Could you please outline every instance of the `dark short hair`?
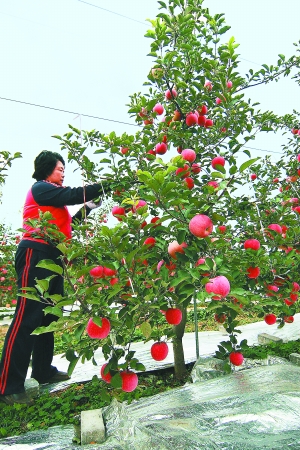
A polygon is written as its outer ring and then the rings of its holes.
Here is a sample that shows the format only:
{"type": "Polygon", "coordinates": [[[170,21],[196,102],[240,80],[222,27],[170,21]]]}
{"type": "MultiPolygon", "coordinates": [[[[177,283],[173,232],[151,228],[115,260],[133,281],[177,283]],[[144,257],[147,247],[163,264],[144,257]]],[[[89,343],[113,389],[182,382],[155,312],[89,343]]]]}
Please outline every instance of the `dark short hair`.
{"type": "Polygon", "coordinates": [[[55,168],[58,161],[61,161],[65,167],[65,162],[62,156],[58,153],[44,150],[35,158],[34,163],[34,168],[35,170],[32,177],[38,181],[44,180],[52,173],[55,168]]]}

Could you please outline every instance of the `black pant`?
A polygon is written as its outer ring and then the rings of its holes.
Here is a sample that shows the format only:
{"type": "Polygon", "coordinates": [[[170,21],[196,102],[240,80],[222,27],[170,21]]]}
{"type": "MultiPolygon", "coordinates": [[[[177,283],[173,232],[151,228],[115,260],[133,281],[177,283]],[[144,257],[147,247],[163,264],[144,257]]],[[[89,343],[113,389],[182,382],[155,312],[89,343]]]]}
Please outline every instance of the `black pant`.
{"type": "MultiPolygon", "coordinates": [[[[6,395],[23,392],[31,355],[32,353],[32,377],[41,383],[47,380],[57,372],[57,369],[51,365],[53,357],[54,343],[54,338],[53,331],[35,336],[31,334],[38,326],[46,326],[57,319],[57,316],[49,314],[45,315],[43,310],[49,303],[27,299],[19,295],[14,317],[6,336],[0,366],[0,395],[6,395]]],[[[36,264],[43,259],[54,259],[46,252],[30,248],[19,247],[16,252],[15,265],[18,281],[18,289],[25,287],[34,287],[36,283],[34,278],[43,279],[54,274],[48,270],[36,267],[36,264]]],[[[57,274],[50,282],[48,291],[50,295],[57,294],[63,295],[63,277],[57,274]]],[[[55,263],[61,266],[61,261],[56,258],[55,263]]]]}

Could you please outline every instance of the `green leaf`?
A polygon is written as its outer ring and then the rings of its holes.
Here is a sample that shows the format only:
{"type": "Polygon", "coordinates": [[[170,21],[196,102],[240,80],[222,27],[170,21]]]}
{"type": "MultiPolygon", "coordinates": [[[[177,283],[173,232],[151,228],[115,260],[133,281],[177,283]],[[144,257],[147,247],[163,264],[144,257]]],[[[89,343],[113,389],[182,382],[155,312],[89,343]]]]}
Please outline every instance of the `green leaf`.
{"type": "Polygon", "coordinates": [[[151,334],[152,330],[151,326],[148,322],[144,322],[140,325],[140,329],[144,337],[149,338],[151,334]]]}
{"type": "Polygon", "coordinates": [[[122,379],[119,373],[116,374],[112,377],[111,382],[110,384],[115,388],[121,388],[122,386],[122,379]]]}
{"type": "Polygon", "coordinates": [[[61,275],[63,274],[63,268],[60,266],[56,264],[51,260],[47,259],[43,260],[42,260],[35,266],[37,267],[46,269],[61,275]]]}
{"type": "Polygon", "coordinates": [[[245,162],[241,165],[239,169],[240,173],[241,173],[246,170],[246,169],[252,165],[261,158],[257,157],[257,158],[251,159],[245,162]]]}

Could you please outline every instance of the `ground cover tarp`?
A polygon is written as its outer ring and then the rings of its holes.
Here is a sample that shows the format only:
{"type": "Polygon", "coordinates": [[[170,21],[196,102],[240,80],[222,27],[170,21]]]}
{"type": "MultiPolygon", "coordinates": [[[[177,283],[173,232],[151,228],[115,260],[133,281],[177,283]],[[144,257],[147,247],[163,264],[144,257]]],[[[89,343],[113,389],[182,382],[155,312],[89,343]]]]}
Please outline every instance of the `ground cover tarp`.
{"type": "MultiPolygon", "coordinates": [[[[290,364],[279,364],[238,371],[226,376],[192,384],[148,398],[144,398],[129,405],[114,403],[104,411],[107,434],[107,442],[87,447],[105,450],[203,450],[261,450],[268,449],[273,450],[300,449],[300,367],[290,364]]],[[[23,450],[30,449],[57,450],[86,448],[71,444],[73,434],[72,427],[56,427],[46,431],[29,433],[23,436],[1,440],[0,449],[6,450],[8,446],[23,450]]]]}

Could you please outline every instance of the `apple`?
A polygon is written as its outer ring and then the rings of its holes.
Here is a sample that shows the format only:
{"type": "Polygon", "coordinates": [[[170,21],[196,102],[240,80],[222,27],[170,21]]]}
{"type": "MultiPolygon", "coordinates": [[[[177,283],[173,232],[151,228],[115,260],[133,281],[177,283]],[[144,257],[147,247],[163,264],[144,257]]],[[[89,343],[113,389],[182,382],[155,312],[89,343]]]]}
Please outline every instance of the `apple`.
{"type": "Polygon", "coordinates": [[[177,169],[175,173],[177,175],[175,176],[180,176],[181,178],[185,178],[189,176],[190,174],[190,167],[186,164],[185,163],[184,167],[181,167],[177,169]]]}
{"type": "Polygon", "coordinates": [[[195,236],[200,238],[204,238],[211,234],[213,230],[213,223],[209,217],[205,215],[201,214],[198,214],[192,218],[189,223],[189,229],[191,233],[195,236]]]}
{"type": "Polygon", "coordinates": [[[216,104],[218,105],[222,103],[222,98],[221,100],[218,96],[216,99],[216,104]]]}
{"type": "Polygon", "coordinates": [[[158,115],[162,115],[164,111],[164,108],[162,104],[158,103],[153,107],[153,112],[154,112],[158,115]]]}
{"type": "Polygon", "coordinates": [[[297,135],[298,133],[298,129],[294,128],[291,130],[292,134],[297,135]]]}
{"type": "Polygon", "coordinates": [[[298,292],[300,290],[300,286],[297,282],[293,282],[292,284],[293,288],[292,286],[292,292],[298,292]]]}
{"type": "Polygon", "coordinates": [[[161,143],[156,144],[155,149],[155,153],[161,155],[165,154],[167,151],[167,144],[163,142],[161,143]]]}
{"type": "Polygon", "coordinates": [[[207,114],[208,110],[207,106],[206,105],[202,105],[198,107],[198,111],[199,115],[202,115],[203,116],[207,114]]]}
{"type": "Polygon", "coordinates": [[[153,227],[156,227],[160,225],[161,224],[156,222],[160,222],[161,218],[160,220],[160,217],[153,217],[150,222],[152,225],[153,223],[153,227]]]}
{"type": "Polygon", "coordinates": [[[103,271],[103,266],[97,266],[90,270],[90,275],[94,278],[102,278],[104,276],[103,271]]]}
{"type": "Polygon", "coordinates": [[[176,241],[172,241],[168,246],[168,251],[169,255],[175,259],[177,259],[176,257],[176,253],[185,253],[184,248],[188,247],[186,246],[188,245],[184,242],[181,244],[180,244],[176,241]]]}
{"type": "Polygon", "coordinates": [[[244,361],[244,357],[243,357],[242,353],[238,352],[232,352],[231,354],[230,352],[229,359],[230,361],[233,365],[238,366],[242,365],[243,361],[244,361]]]}
{"type": "Polygon", "coordinates": [[[173,122],[178,121],[182,120],[181,119],[181,113],[177,110],[175,110],[172,120],[173,122]]]}
{"type": "Polygon", "coordinates": [[[184,184],[189,190],[193,189],[194,185],[194,180],[190,177],[186,177],[184,180],[184,184]]]}
{"type": "Polygon", "coordinates": [[[256,239],[249,239],[244,242],[244,248],[247,249],[258,250],[260,247],[260,242],[256,239]]]}
{"type": "Polygon", "coordinates": [[[165,93],[165,98],[170,101],[171,100],[174,98],[178,97],[176,96],[178,95],[176,90],[174,89],[170,90],[167,90],[165,93]]]}
{"type": "Polygon", "coordinates": [[[276,224],[270,224],[268,227],[268,229],[272,230],[280,234],[282,233],[282,229],[280,225],[276,224]]]}
{"type": "Polygon", "coordinates": [[[230,89],[231,89],[233,85],[232,81],[228,80],[226,84],[227,88],[230,89]]]}
{"type": "Polygon", "coordinates": [[[227,132],[227,128],[225,127],[223,127],[219,130],[223,133],[226,133],[227,132]]]}
{"type": "Polygon", "coordinates": [[[109,268],[107,267],[103,267],[103,275],[104,277],[108,277],[115,276],[117,273],[117,271],[109,268]]]}
{"type": "Polygon", "coordinates": [[[111,372],[104,373],[106,366],[107,368],[107,363],[105,363],[101,368],[100,373],[101,377],[106,383],[110,383],[112,378],[111,374],[109,373],[111,372]]]}
{"type": "Polygon", "coordinates": [[[131,392],[136,389],[136,388],[138,384],[138,378],[137,374],[129,370],[125,370],[127,371],[122,371],[121,370],[120,375],[122,379],[122,391],[127,392],[131,392]]]}
{"type": "Polygon", "coordinates": [[[182,150],[182,146],[178,146],[177,148],[177,152],[180,154],[181,154],[183,149],[182,150]]]}
{"type": "Polygon", "coordinates": [[[113,216],[117,218],[118,221],[122,221],[123,220],[122,217],[117,217],[120,216],[126,216],[126,213],[125,208],[124,208],[120,206],[114,206],[111,211],[113,216]]]}
{"type": "Polygon", "coordinates": [[[209,128],[213,126],[214,124],[213,120],[209,119],[206,119],[205,123],[204,127],[205,125],[205,128],[209,128]]]}
{"type": "Polygon", "coordinates": [[[247,274],[248,278],[253,279],[257,279],[260,274],[260,268],[258,267],[249,267],[247,270],[247,274]]]}
{"type": "Polygon", "coordinates": [[[197,163],[193,163],[191,167],[191,171],[195,174],[197,174],[201,172],[201,168],[199,164],[197,163]]]}
{"type": "Polygon", "coordinates": [[[166,321],[170,324],[174,325],[178,325],[181,322],[182,318],[182,312],[180,309],[176,308],[168,308],[165,315],[166,317],[166,321]]]}
{"type": "Polygon", "coordinates": [[[190,127],[197,124],[198,122],[198,116],[194,113],[189,113],[188,115],[187,113],[186,119],[186,123],[188,127],[190,127]]]}
{"type": "Polygon", "coordinates": [[[294,317],[292,316],[284,316],[284,318],[283,318],[285,323],[293,323],[294,321],[294,317]]]}
{"type": "Polygon", "coordinates": [[[225,163],[225,159],[223,157],[219,156],[218,156],[214,158],[213,159],[211,162],[211,166],[212,164],[213,169],[217,169],[218,164],[219,166],[223,166],[224,168],[225,163]]]}
{"type": "Polygon", "coordinates": [[[197,123],[199,124],[197,125],[204,127],[206,123],[206,121],[207,119],[205,115],[199,115],[197,123]]]}
{"type": "Polygon", "coordinates": [[[156,239],[153,237],[149,237],[145,239],[144,244],[144,245],[148,245],[150,247],[154,247],[155,243],[156,243],[156,239]]]}
{"type": "Polygon", "coordinates": [[[204,84],[204,88],[205,88],[209,91],[213,90],[212,89],[212,83],[210,81],[206,80],[204,84]]]}
{"type": "Polygon", "coordinates": [[[251,174],[250,177],[253,182],[257,177],[257,175],[255,174],[251,174]]]}
{"type": "Polygon", "coordinates": [[[184,149],[181,153],[182,158],[187,161],[191,163],[193,163],[195,161],[196,157],[197,156],[195,151],[191,149],[184,149]]]}
{"type": "Polygon", "coordinates": [[[218,226],[218,229],[221,234],[224,234],[226,231],[226,226],[225,225],[222,225],[218,226]]]}
{"type": "Polygon", "coordinates": [[[279,182],[279,178],[277,177],[273,179],[273,183],[278,183],[279,182]]]}
{"type": "Polygon", "coordinates": [[[136,202],[135,205],[133,205],[131,209],[133,213],[137,212],[138,209],[142,207],[147,206],[147,205],[146,201],[142,200],[140,200],[136,202]]]}
{"type": "Polygon", "coordinates": [[[153,123],[153,119],[151,118],[144,120],[144,125],[152,125],[153,123]]]}
{"type": "Polygon", "coordinates": [[[121,153],[125,155],[126,154],[128,153],[129,149],[130,148],[123,148],[122,146],[121,151],[121,153]]]}
{"type": "Polygon", "coordinates": [[[209,281],[205,286],[205,289],[207,293],[211,293],[225,297],[229,294],[230,290],[230,284],[227,278],[226,277],[221,275],[211,279],[209,281]]]}
{"type": "Polygon", "coordinates": [[[264,321],[269,325],[272,325],[276,323],[276,316],[273,314],[268,314],[264,317],[264,321]]]}
{"type": "Polygon", "coordinates": [[[92,339],[103,339],[107,337],[110,331],[110,322],[107,318],[103,317],[102,320],[102,325],[101,327],[94,323],[92,318],[89,319],[86,329],[88,336],[92,339]]]}
{"type": "Polygon", "coordinates": [[[169,351],[167,343],[159,341],[160,342],[156,342],[152,345],[150,350],[152,358],[156,361],[160,361],[164,360],[167,356],[169,351]]]}
{"type": "Polygon", "coordinates": [[[219,185],[217,181],[210,181],[206,184],[209,186],[211,186],[215,189],[218,189],[219,185]]]}
{"type": "Polygon", "coordinates": [[[223,324],[226,320],[227,318],[226,314],[217,314],[217,312],[214,316],[214,318],[217,322],[223,324]]]}
{"type": "Polygon", "coordinates": [[[139,111],[139,116],[143,118],[147,117],[148,113],[146,109],[143,107],[142,106],[140,113],[139,111]]]}
{"type": "Polygon", "coordinates": [[[153,77],[153,78],[158,79],[162,78],[163,74],[163,69],[161,68],[156,68],[156,67],[151,69],[151,73],[153,77]]]}

